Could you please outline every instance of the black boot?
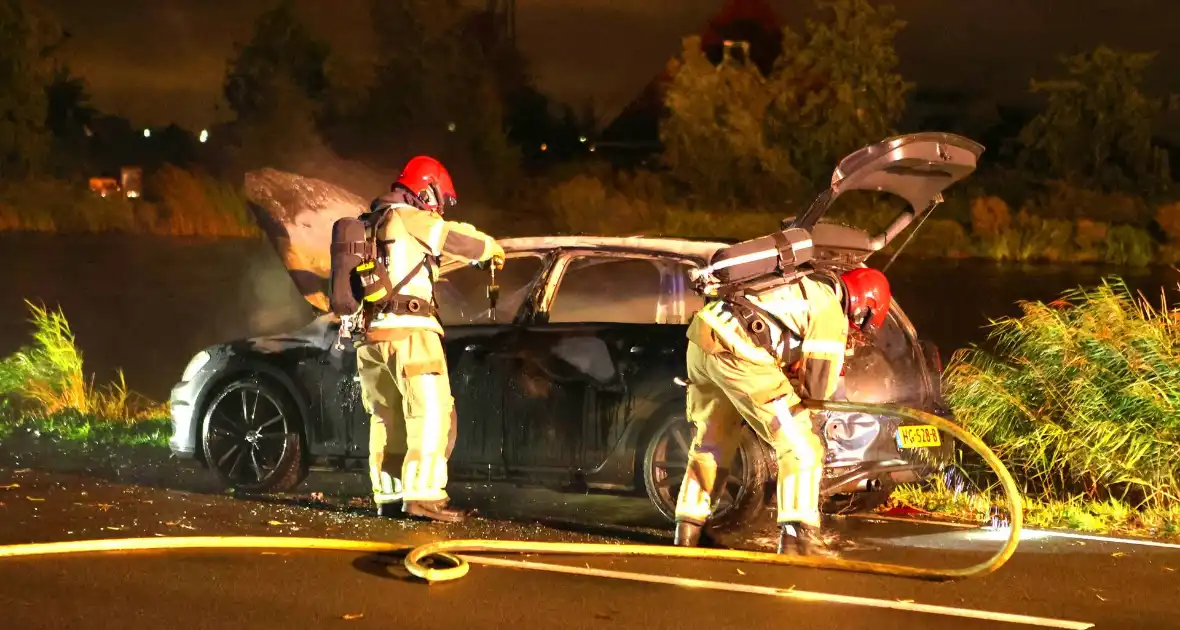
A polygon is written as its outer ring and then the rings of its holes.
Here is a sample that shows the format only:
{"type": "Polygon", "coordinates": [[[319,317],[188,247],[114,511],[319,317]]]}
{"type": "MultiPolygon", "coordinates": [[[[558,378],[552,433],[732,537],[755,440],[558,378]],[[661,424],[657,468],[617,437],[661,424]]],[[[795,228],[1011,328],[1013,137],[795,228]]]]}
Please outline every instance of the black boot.
{"type": "Polygon", "coordinates": [[[378,517],[386,518],[397,517],[399,512],[400,502],[376,502],[376,512],[378,517]]]}
{"type": "Polygon", "coordinates": [[[403,513],[412,518],[443,522],[455,523],[464,521],[467,515],[463,510],[448,507],[448,500],[439,500],[435,501],[403,501],[403,513]]]}
{"type": "Polygon", "coordinates": [[[702,525],[693,521],[683,520],[678,520],[676,524],[674,543],[675,546],[684,547],[697,547],[700,542],[702,530],[702,525]]]}
{"type": "Polygon", "coordinates": [[[778,548],[778,554],[824,557],[836,557],[836,552],[823,537],[819,528],[797,522],[782,523],[778,548]]]}

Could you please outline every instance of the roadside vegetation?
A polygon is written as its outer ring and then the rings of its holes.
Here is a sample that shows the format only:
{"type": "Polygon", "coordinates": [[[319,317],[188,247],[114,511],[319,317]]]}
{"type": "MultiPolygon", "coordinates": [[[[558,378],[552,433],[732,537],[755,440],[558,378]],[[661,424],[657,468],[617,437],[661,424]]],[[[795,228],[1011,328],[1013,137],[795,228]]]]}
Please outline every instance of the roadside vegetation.
{"type": "MultiPolygon", "coordinates": [[[[1131,291],[1120,279],[1112,278],[1094,288],[1072,290],[1053,303],[1022,303],[1023,316],[994,321],[986,348],[974,347],[956,352],[944,375],[944,392],[957,420],[991,446],[1020,484],[1028,502],[1026,518],[1030,525],[1172,537],[1180,537],[1180,308],[1170,306],[1162,293],[1157,304],[1131,291]]],[[[981,466],[966,459],[954,479],[901,488],[895,499],[916,507],[955,516],[986,519],[990,505],[1000,500],[995,486],[984,484],[981,466]]]]}
{"type": "Polygon", "coordinates": [[[249,214],[242,191],[210,176],[198,174],[166,164],[149,178],[145,197],[130,199],[118,193],[104,199],[88,189],[84,184],[48,178],[0,186],[0,230],[52,233],[87,233],[118,232],[183,237],[247,237],[260,235],[257,225],[249,214]]]}
{"type": "Polygon", "coordinates": [[[166,446],[169,427],[166,406],[154,403],[129,390],[120,372],[118,382],[96,387],[92,377],[87,378],[83,369],[83,361],[64,313],[29,303],[35,330],[32,344],[0,360],[0,441],[21,431],[36,435],[89,444],[114,443],[166,446]]]}
{"type": "MultiPolygon", "coordinates": [[[[298,3],[286,0],[259,14],[252,31],[227,60],[221,91],[232,119],[203,132],[172,127],[147,130],[92,106],[84,77],[74,75],[56,54],[66,44],[52,16],[24,0],[0,18],[2,30],[21,34],[5,49],[20,71],[0,80],[0,112],[6,112],[14,130],[0,138],[0,230],[67,232],[119,231],[182,236],[251,236],[259,233],[239,190],[245,170],[265,166],[322,176],[318,156],[341,156],[385,174],[415,153],[438,155],[449,166],[463,194],[462,216],[470,219],[473,208],[495,208],[505,219],[487,228],[502,236],[552,233],[642,234],[742,238],[764,234],[811,202],[843,155],[899,132],[944,129],[981,141],[987,147],[977,173],[948,192],[945,204],[924,222],[904,254],[934,258],[976,257],[1006,261],[1092,262],[1132,266],[1180,264],[1180,193],[1173,183],[1169,151],[1156,139],[1180,101],[1152,94],[1144,81],[1155,55],[1102,47],[1062,57],[1057,77],[1030,81],[1029,90],[1042,101],[1039,109],[1025,114],[965,93],[947,94],[915,84],[903,76],[895,40],[907,27],[891,5],[859,0],[816,0],[812,18],[799,27],[777,22],[729,22],[719,14],[703,35],[689,35],[664,67],[652,67],[652,92],[611,123],[617,129],[649,129],[612,135],[601,113],[551,103],[533,84],[524,59],[510,42],[485,40],[481,11],[417,0],[392,6],[373,2],[369,21],[406,45],[359,58],[338,53],[308,28],[298,3]],[[121,166],[143,167],[144,196],[99,198],[87,188],[88,178],[118,173],[121,166]],[[428,90],[404,90],[404,76],[463,76],[428,90]],[[637,152],[610,149],[621,142],[653,146],[637,152]]],[[[865,194],[841,202],[833,218],[869,228],[896,210],[895,200],[865,194]]],[[[352,184],[362,196],[388,185],[352,184]]]]}

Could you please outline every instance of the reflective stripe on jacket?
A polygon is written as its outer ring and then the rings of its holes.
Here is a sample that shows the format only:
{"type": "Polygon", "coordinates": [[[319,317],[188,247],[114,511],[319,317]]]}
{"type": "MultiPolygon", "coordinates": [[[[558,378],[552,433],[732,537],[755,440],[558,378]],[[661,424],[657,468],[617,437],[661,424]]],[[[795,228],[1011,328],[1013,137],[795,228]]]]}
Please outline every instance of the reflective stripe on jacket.
{"type": "MultiPolygon", "coordinates": [[[[502,251],[494,239],[468,224],[445,220],[438,214],[403,204],[393,204],[377,238],[384,244],[386,264],[391,282],[395,285],[409,278],[397,293],[417,297],[432,303],[434,298],[434,284],[438,278],[439,258],[444,257],[468,263],[485,261],[502,251]]],[[[442,328],[437,318],[414,315],[397,315],[386,313],[375,318],[371,325],[371,329],[410,328],[425,328],[442,334],[442,328]]]]}
{"type": "MultiPolygon", "coordinates": [[[[752,340],[733,312],[733,306],[722,300],[711,302],[697,313],[696,319],[719,339],[735,354],[746,360],[758,363],[778,363],[783,369],[790,368],[782,362],[797,351],[801,355],[800,382],[810,398],[829,399],[835,391],[846,351],[848,324],[842,305],[831,287],[809,278],[802,279],[746,298],[782,322],[790,332],[786,336],[777,322],[768,321],[775,357],[752,340]]],[[[708,345],[712,341],[701,337],[706,331],[697,326],[690,326],[688,338],[699,345],[708,345]]]]}

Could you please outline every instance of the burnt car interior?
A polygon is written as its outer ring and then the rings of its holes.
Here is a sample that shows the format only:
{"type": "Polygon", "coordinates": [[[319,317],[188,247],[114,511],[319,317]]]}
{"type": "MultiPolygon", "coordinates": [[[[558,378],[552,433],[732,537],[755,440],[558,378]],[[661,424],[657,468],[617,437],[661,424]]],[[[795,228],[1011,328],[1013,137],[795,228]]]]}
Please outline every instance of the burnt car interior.
{"type": "Polygon", "coordinates": [[[535,253],[514,253],[507,255],[505,267],[496,273],[496,282],[501,287],[494,313],[490,308],[490,302],[487,292],[491,277],[488,271],[469,265],[452,265],[443,270],[436,285],[436,291],[440,318],[444,326],[482,324],[511,324],[521,309],[545,266],[545,258],[535,253]]]}
{"type": "Polygon", "coordinates": [[[672,259],[631,254],[596,253],[575,253],[563,269],[559,269],[552,281],[556,288],[545,311],[547,323],[573,323],[687,324],[693,313],[703,305],[703,299],[691,290],[688,280],[688,263],[672,259]]]}

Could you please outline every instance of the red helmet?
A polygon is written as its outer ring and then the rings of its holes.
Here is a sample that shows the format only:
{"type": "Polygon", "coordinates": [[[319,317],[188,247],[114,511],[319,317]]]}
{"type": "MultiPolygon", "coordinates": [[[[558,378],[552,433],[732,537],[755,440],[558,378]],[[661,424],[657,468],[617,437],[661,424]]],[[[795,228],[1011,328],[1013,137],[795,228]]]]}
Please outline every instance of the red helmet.
{"type": "Polygon", "coordinates": [[[857,268],[842,274],[841,279],[844,289],[844,307],[852,326],[866,332],[879,329],[884,325],[891,303],[891,292],[889,282],[883,273],[875,269],[867,268],[857,268]]]}
{"type": "Polygon", "coordinates": [[[431,210],[443,214],[446,207],[453,206],[457,203],[457,196],[450,174],[439,161],[429,156],[418,156],[411,159],[404,167],[394,187],[402,186],[418,196],[431,210]]]}

